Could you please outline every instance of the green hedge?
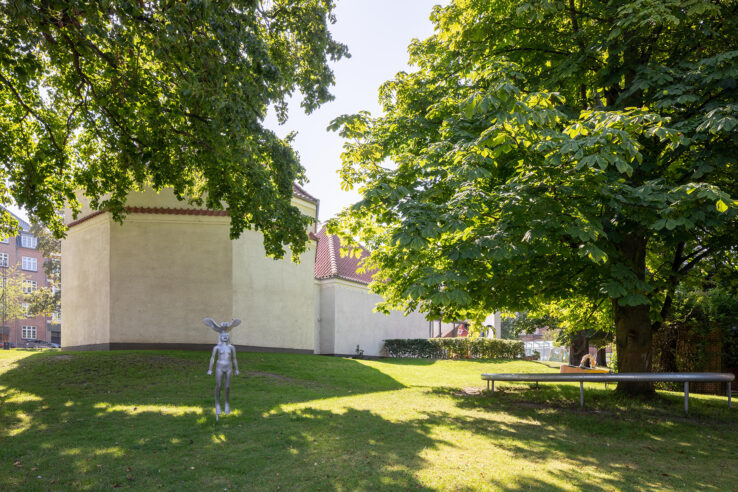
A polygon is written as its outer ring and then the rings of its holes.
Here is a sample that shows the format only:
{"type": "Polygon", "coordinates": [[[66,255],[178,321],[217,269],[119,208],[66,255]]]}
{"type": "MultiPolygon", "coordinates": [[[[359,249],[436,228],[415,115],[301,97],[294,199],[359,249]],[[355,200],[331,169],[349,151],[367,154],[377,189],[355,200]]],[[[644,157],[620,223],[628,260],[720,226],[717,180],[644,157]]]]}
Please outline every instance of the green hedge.
{"type": "Polygon", "coordinates": [[[384,349],[387,356],[392,357],[425,358],[443,359],[452,358],[506,358],[511,359],[524,357],[524,346],[522,341],[514,340],[479,338],[432,338],[430,339],[390,339],[384,341],[384,349]]]}

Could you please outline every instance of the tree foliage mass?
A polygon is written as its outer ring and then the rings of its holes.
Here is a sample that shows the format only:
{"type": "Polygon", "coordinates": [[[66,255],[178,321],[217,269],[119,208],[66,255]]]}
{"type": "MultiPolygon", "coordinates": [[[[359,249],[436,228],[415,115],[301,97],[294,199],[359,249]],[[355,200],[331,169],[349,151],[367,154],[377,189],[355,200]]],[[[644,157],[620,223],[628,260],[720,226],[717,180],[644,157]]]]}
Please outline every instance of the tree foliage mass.
{"type": "MultiPolygon", "coordinates": [[[[435,35],[410,45],[410,58],[417,71],[398,74],[379,89],[384,116],[363,113],[338,117],[331,126],[346,138],[341,174],[345,187],[359,186],[363,199],[342,214],[332,226],[347,238],[361,241],[373,251],[365,266],[379,270],[373,288],[385,297],[383,308],[419,309],[436,318],[481,320],[491,311],[547,310],[572,330],[607,323],[614,327],[620,371],[649,371],[651,335],[670,310],[673,295],[682,278],[705,259],[735,254],[738,172],[738,1],[642,1],[550,0],[515,2],[499,0],[458,0],[434,10],[435,35]]],[[[623,386],[630,391],[649,391],[649,386],[623,386]]]]}
{"type": "MultiPolygon", "coordinates": [[[[309,112],[332,97],[328,90],[334,79],[328,62],[349,55],[346,46],[333,40],[326,26],[334,20],[331,0],[242,0],[238,1],[180,0],[55,0],[42,2],[13,0],[0,2],[0,202],[9,203],[11,198],[61,236],[64,224],[55,212],[67,203],[78,209],[75,193],[80,188],[96,209],[108,209],[118,221],[125,215],[125,197],[129,191],[148,184],[157,189],[170,185],[178,196],[215,209],[226,208],[231,215],[231,236],[238,236],[246,227],[263,231],[267,252],[280,257],[286,244],[297,254],[306,248],[306,219],[291,203],[293,181],[304,181],[304,172],[288,139],[281,139],[261,124],[269,106],[274,106],[281,121],[287,119],[286,99],[299,90],[303,108],[309,112]]],[[[6,214],[2,223],[5,233],[13,236],[17,228],[6,214]]]]}

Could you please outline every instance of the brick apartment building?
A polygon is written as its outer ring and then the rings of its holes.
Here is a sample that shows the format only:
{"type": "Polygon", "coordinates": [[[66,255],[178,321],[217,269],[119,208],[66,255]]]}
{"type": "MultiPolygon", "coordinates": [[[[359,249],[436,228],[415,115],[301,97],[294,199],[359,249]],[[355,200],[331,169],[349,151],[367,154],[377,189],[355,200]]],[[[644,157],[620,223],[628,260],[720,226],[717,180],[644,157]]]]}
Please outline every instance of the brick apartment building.
{"type": "MultiPolygon", "coordinates": [[[[44,268],[44,258],[42,252],[37,249],[38,239],[30,233],[30,224],[13,214],[18,221],[22,232],[17,236],[4,239],[0,239],[0,279],[8,274],[9,267],[15,266],[16,273],[24,276],[23,289],[26,294],[35,290],[49,285],[44,268]]],[[[6,319],[3,327],[3,305],[0,299],[0,343],[7,342],[16,347],[23,347],[30,346],[33,341],[43,341],[55,343],[60,343],[60,325],[57,315],[54,319],[41,316],[22,319],[6,319]]]]}

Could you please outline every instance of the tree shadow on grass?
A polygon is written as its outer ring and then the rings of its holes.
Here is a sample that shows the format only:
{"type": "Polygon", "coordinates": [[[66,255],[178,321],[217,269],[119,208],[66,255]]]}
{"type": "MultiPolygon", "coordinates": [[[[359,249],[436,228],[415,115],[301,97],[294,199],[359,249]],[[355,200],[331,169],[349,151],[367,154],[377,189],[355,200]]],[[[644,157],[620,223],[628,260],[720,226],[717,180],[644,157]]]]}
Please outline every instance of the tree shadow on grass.
{"type": "MultiPolygon", "coordinates": [[[[710,442],[684,442],[675,424],[665,421],[637,425],[632,422],[612,421],[596,416],[582,415],[563,419],[560,411],[537,412],[529,408],[509,411],[513,419],[482,418],[466,415],[452,415],[446,412],[425,412],[428,425],[470,434],[494,443],[495,447],[516,462],[526,461],[534,465],[533,470],[520,470],[511,481],[498,478],[493,470],[488,475],[487,482],[490,487],[508,490],[550,489],[559,490],[627,490],[680,489],[688,485],[691,490],[724,490],[729,483],[730,469],[726,469],[721,486],[716,484],[714,472],[718,467],[714,460],[721,460],[728,465],[737,450],[731,438],[713,435],[710,442]],[[710,463],[710,471],[703,468],[705,463],[710,463]]],[[[481,462],[479,469],[490,464],[481,462]]],[[[479,453],[484,454],[486,449],[480,448],[479,453]]]]}
{"type": "Polygon", "coordinates": [[[584,383],[584,407],[579,406],[580,392],[578,383],[568,383],[554,384],[525,382],[513,383],[497,382],[494,392],[480,388],[457,389],[453,388],[433,388],[433,393],[455,397],[457,406],[464,408],[481,408],[506,410],[516,406],[573,411],[581,413],[600,413],[624,419],[663,418],[673,421],[696,422],[704,421],[718,424],[723,423],[732,424],[737,421],[736,414],[727,405],[727,401],[721,398],[709,399],[690,397],[689,404],[689,416],[684,415],[684,395],[660,392],[645,396],[627,396],[616,391],[614,384],[607,386],[594,383],[584,383]]]}
{"type": "Polygon", "coordinates": [[[0,454],[0,489],[46,489],[51,488],[96,489],[113,487],[179,490],[226,488],[248,490],[367,490],[424,489],[412,473],[424,465],[419,453],[436,445],[423,422],[393,423],[370,411],[343,408],[284,410],[284,405],[404,388],[401,384],[377,370],[348,359],[334,359],[311,367],[312,357],[281,354],[238,354],[242,375],[233,380],[231,400],[234,412],[216,423],[213,413],[213,378],[206,375],[208,355],[182,352],[110,352],[64,354],[59,356],[31,355],[0,376],[0,430],[4,441],[0,454]]]}
{"type": "Polygon", "coordinates": [[[478,436],[486,436],[512,457],[540,464],[540,471],[533,474],[521,472],[513,482],[497,480],[494,476],[488,480],[490,487],[508,490],[558,489],[563,482],[575,489],[666,489],[719,490],[731,485],[730,476],[738,447],[733,434],[738,418],[735,413],[715,406],[722,402],[701,403],[700,415],[684,417],[679,396],[658,394],[654,398],[633,400],[603,389],[587,388],[585,409],[579,409],[579,386],[549,385],[534,389],[526,384],[505,387],[495,393],[472,391],[455,388],[436,388],[427,391],[441,398],[449,398],[463,413],[452,415],[446,412],[426,412],[429,425],[441,426],[478,436]],[[590,473],[571,473],[571,467],[561,471],[548,463],[568,463],[578,469],[586,468],[590,473]]]}

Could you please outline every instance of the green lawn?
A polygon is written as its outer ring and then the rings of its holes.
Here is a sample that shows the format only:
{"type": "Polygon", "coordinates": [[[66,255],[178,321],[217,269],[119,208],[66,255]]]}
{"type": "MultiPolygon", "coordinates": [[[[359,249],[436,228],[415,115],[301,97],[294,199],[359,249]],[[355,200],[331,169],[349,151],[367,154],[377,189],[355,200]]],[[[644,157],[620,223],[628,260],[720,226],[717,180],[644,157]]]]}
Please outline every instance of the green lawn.
{"type": "Polygon", "coordinates": [[[556,370],[542,363],[518,361],[436,361],[402,360],[363,361],[315,356],[256,353],[239,353],[241,375],[232,382],[232,414],[216,423],[212,403],[214,377],[206,375],[209,352],[44,352],[0,351],[0,490],[96,490],[114,488],[181,490],[411,490],[634,489],[737,490],[738,482],[738,408],[728,409],[724,397],[694,395],[690,400],[690,417],[684,418],[681,393],[660,392],[656,399],[645,401],[620,400],[613,390],[587,384],[584,411],[578,408],[578,385],[497,384],[495,395],[482,394],[481,372],[540,372],[556,370]]]}

